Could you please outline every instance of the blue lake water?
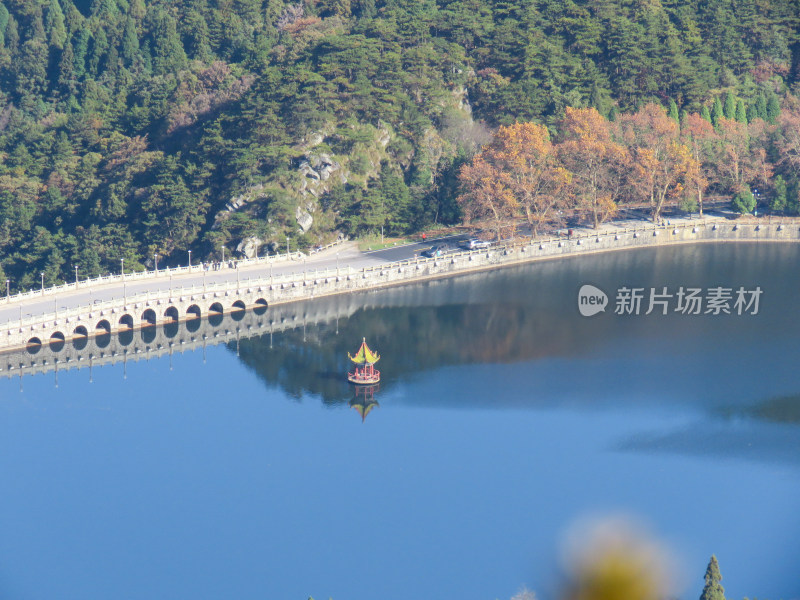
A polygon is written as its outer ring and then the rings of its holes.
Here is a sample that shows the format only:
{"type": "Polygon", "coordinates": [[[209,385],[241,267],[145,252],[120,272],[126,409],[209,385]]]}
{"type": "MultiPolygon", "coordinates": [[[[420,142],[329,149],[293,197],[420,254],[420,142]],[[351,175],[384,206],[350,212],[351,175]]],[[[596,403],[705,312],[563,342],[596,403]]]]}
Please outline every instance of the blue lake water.
{"type": "MultiPolygon", "coordinates": [[[[798,246],[741,244],[652,249],[555,261],[350,297],[347,317],[301,324],[290,330],[137,362],[0,380],[0,597],[14,599],[99,598],[331,598],[338,600],[431,598],[510,599],[524,584],[543,599],[558,597],[561,550],[567,530],[581,518],[626,514],[644,523],[676,560],[673,588],[677,598],[698,598],[710,554],[718,556],[728,598],[800,598],[800,345],[798,246]],[[615,292],[622,287],[725,287],[763,290],[757,315],[614,314],[615,292]],[[357,396],[342,377],[363,336],[381,355],[382,382],[378,391],[357,396]],[[610,294],[610,309],[589,319],[578,314],[577,291],[588,282],[610,294]]],[[[307,306],[315,310],[345,301],[330,298],[307,306]]]]}

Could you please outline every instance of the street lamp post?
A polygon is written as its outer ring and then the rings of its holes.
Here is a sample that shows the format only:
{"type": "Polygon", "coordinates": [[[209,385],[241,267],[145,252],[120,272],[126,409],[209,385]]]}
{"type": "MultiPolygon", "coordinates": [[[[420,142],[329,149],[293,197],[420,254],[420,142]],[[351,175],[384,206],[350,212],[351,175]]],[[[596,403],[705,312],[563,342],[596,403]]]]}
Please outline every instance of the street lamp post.
{"type": "Polygon", "coordinates": [[[154,254],[154,270],[157,275],[158,269],[158,263],[157,265],[158,253],[154,254]]]}
{"type": "Polygon", "coordinates": [[[125,276],[124,269],[124,258],[122,258],[120,259],[121,263],[121,277],[124,282],[124,274],[125,276]]]}
{"type": "Polygon", "coordinates": [[[337,250],[336,255],[336,270],[337,280],[339,276],[339,253],[337,250]]]}
{"type": "Polygon", "coordinates": [[[76,265],[74,266],[75,272],[75,281],[76,289],[78,289],[78,266],[76,265]]]}
{"type": "Polygon", "coordinates": [[[8,279],[6,279],[6,285],[7,299],[7,303],[11,302],[10,301],[10,280],[8,279]]]}
{"type": "Polygon", "coordinates": [[[188,250],[188,255],[189,269],[190,273],[192,269],[191,256],[191,250],[188,250]]]}
{"type": "Polygon", "coordinates": [[[224,243],[221,247],[222,253],[222,263],[226,262],[225,261],[225,248],[224,243]]]}
{"type": "Polygon", "coordinates": [[[42,272],[40,273],[41,277],[41,292],[43,296],[44,294],[44,273],[42,272]]]}
{"type": "Polygon", "coordinates": [[[287,259],[289,259],[290,249],[290,238],[291,237],[287,236],[287,259]]]}

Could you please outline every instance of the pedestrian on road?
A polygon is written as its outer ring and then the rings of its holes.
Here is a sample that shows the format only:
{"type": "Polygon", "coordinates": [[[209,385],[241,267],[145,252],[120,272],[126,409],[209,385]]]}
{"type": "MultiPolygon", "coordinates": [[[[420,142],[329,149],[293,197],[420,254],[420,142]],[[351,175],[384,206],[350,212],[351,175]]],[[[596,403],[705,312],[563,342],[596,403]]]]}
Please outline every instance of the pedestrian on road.
{"type": "Polygon", "coordinates": [[[422,238],[423,244],[426,240],[426,234],[424,233],[422,233],[422,238]]]}

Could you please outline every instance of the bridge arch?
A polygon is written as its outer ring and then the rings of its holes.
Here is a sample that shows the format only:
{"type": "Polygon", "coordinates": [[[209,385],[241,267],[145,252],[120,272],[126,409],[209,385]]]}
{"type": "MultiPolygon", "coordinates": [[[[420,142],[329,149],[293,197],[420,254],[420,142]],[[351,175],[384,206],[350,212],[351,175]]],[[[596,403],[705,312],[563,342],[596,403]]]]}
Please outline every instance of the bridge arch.
{"type": "Polygon", "coordinates": [[[263,298],[259,298],[255,301],[255,305],[253,309],[256,315],[264,315],[268,307],[267,301],[263,298]]]}
{"type": "Polygon", "coordinates": [[[246,305],[242,300],[238,300],[233,303],[230,313],[231,318],[235,321],[241,321],[244,317],[246,313],[246,305]]]}
{"type": "Polygon", "coordinates": [[[111,330],[111,325],[109,321],[105,319],[101,319],[97,324],[95,329],[97,334],[110,334],[111,330]]]}
{"type": "Polygon", "coordinates": [[[156,312],[151,308],[147,308],[142,314],[141,320],[142,322],[142,327],[146,327],[155,326],[157,323],[157,317],[156,312]]]}
{"type": "Polygon", "coordinates": [[[176,323],[179,319],[179,314],[178,310],[175,306],[171,306],[166,309],[164,314],[166,318],[176,323]]]}
{"type": "Polygon", "coordinates": [[[134,321],[133,317],[129,314],[124,314],[119,320],[119,325],[124,326],[129,329],[133,329],[134,325],[134,321]]]}
{"type": "Polygon", "coordinates": [[[196,319],[201,317],[201,309],[197,304],[193,304],[187,308],[187,316],[192,315],[191,319],[196,319]]]}
{"type": "Polygon", "coordinates": [[[224,309],[221,303],[217,302],[214,302],[214,303],[210,305],[208,311],[209,313],[224,314],[224,309]]]}
{"type": "Polygon", "coordinates": [[[85,326],[79,325],[73,330],[72,339],[72,344],[74,349],[78,351],[82,350],[87,346],[88,342],[88,331],[85,326]]]}
{"type": "Polygon", "coordinates": [[[29,354],[35,354],[39,352],[42,348],[42,342],[40,338],[34,336],[27,341],[26,345],[26,349],[29,354]]]}
{"type": "Polygon", "coordinates": [[[58,352],[64,348],[65,342],[65,335],[60,331],[56,331],[51,334],[49,341],[49,346],[50,350],[54,352],[58,352]]]}

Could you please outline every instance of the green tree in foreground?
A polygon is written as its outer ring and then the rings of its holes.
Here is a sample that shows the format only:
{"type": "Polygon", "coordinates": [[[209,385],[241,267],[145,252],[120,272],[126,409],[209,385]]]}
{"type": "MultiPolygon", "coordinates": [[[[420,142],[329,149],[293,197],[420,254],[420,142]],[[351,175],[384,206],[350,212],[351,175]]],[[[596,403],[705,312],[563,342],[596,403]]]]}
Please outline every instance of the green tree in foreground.
{"type": "Polygon", "coordinates": [[[750,190],[744,190],[735,195],[732,200],[732,206],[738,213],[744,214],[753,212],[756,206],[756,199],[750,190]]]}
{"type": "Polygon", "coordinates": [[[720,584],[722,577],[719,569],[719,565],[716,556],[712,555],[705,574],[705,585],[699,600],[725,600],[724,589],[720,584]]]}
{"type": "Polygon", "coordinates": [[[773,181],[773,197],[770,203],[770,209],[774,211],[781,211],[785,209],[787,205],[787,187],[785,181],[781,175],[777,175],[773,181]]]}

